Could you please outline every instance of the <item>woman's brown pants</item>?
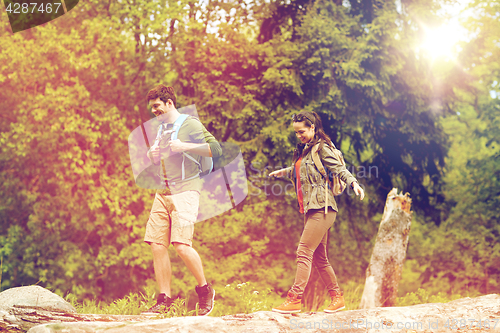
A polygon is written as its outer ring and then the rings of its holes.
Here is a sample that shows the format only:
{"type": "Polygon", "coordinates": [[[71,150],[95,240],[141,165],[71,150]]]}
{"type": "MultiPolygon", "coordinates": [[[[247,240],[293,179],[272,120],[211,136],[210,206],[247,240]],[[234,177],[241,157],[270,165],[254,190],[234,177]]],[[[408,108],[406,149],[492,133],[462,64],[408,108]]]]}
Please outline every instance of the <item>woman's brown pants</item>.
{"type": "Polygon", "coordinates": [[[327,243],[328,231],[335,221],[337,213],[330,208],[325,216],[324,209],[319,209],[309,210],[304,217],[304,229],[302,233],[297,251],[297,270],[294,284],[290,290],[301,297],[308,281],[311,273],[312,266],[316,267],[328,291],[335,291],[340,293],[340,291],[334,271],[328,260],[327,251],[327,243]]]}

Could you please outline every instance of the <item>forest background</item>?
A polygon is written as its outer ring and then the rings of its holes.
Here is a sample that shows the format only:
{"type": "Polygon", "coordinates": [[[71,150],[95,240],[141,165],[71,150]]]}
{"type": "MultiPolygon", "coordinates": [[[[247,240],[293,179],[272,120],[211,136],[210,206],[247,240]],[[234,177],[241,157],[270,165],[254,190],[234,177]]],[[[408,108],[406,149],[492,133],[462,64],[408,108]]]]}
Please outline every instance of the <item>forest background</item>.
{"type": "MultiPolygon", "coordinates": [[[[260,1],[256,0],[198,1],[122,0],[112,1],[82,0],[68,14],[41,26],[12,35],[5,11],[0,16],[0,244],[1,271],[0,290],[37,283],[63,296],[70,293],[81,300],[94,299],[110,301],[155,285],[151,251],[142,239],[155,191],[136,187],[130,165],[127,139],[132,130],[153,117],[144,96],[157,83],[172,85],[178,93],[178,107],[195,104],[204,125],[222,142],[237,143],[242,150],[250,193],[236,208],[196,225],[194,245],[203,259],[207,279],[219,290],[230,284],[249,282],[260,290],[270,289],[281,296],[292,284],[295,271],[295,252],[303,223],[293,194],[282,192],[286,182],[268,179],[268,172],[290,164],[296,139],[291,127],[291,115],[303,109],[318,112],[329,135],[344,154],[348,167],[366,189],[367,197],[361,202],[349,191],[338,198],[340,213],[330,233],[329,255],[342,287],[350,283],[362,284],[388,192],[394,187],[411,194],[414,213],[410,241],[399,292],[403,295],[423,287],[430,293],[473,295],[500,292],[500,120],[498,92],[500,72],[500,0],[472,1],[467,7],[473,14],[462,22],[469,36],[460,42],[456,58],[432,58],[419,47],[427,28],[438,27],[446,18],[440,7],[454,3],[430,0],[411,1],[337,0],[260,1]]],[[[197,283],[172,250],[174,296],[184,297],[197,283]]]]}

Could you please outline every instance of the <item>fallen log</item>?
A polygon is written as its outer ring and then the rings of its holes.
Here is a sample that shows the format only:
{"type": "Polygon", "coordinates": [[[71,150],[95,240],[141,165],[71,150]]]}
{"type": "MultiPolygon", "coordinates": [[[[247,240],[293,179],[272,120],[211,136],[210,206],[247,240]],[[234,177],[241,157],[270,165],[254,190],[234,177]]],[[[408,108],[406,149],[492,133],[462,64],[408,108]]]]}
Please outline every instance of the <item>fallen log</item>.
{"type": "MultiPolygon", "coordinates": [[[[112,333],[162,333],[175,332],[206,333],[232,333],[236,332],[249,333],[264,332],[268,333],[289,332],[306,332],[310,333],[329,332],[336,333],[359,332],[390,332],[407,333],[412,332],[425,333],[458,332],[491,333],[500,332],[500,295],[493,294],[474,298],[465,298],[446,303],[437,303],[425,304],[403,307],[382,307],[367,309],[344,311],[331,314],[303,312],[298,314],[288,315],[268,311],[264,311],[248,314],[240,314],[217,317],[177,317],[165,319],[118,322],[77,322],[39,325],[30,329],[27,333],[97,333],[101,332],[112,333]]],[[[118,316],[109,316],[114,318],[118,316]]]]}
{"type": "Polygon", "coordinates": [[[147,320],[151,319],[151,316],[133,315],[119,315],[97,314],[82,314],[59,311],[51,311],[37,307],[15,305],[9,308],[0,309],[0,332],[25,332],[36,325],[51,323],[88,322],[134,322],[147,320]]]}

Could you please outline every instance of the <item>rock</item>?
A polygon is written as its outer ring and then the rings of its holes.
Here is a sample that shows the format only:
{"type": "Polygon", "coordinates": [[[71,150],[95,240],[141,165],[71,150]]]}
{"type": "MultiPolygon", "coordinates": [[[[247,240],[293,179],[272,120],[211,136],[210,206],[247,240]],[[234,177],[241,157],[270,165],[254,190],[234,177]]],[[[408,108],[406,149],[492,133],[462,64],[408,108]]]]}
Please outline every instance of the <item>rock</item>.
{"type": "Polygon", "coordinates": [[[7,312],[0,310],[0,332],[25,332],[34,327],[41,324],[52,323],[57,327],[58,323],[81,322],[89,323],[96,322],[104,323],[119,322],[123,325],[127,322],[136,322],[145,321],[152,318],[147,316],[93,314],[80,314],[64,312],[47,311],[43,310],[26,307],[21,307],[17,308],[13,308],[10,312],[7,312]]]}
{"type": "Polygon", "coordinates": [[[61,312],[76,313],[75,308],[61,297],[40,286],[34,285],[30,286],[20,287],[8,289],[0,293],[0,309],[5,310],[11,308],[17,308],[21,307],[26,308],[34,308],[49,311],[56,311],[61,312]]]}
{"type": "Polygon", "coordinates": [[[491,333],[500,332],[500,295],[493,294],[474,298],[465,298],[446,303],[438,303],[426,304],[404,307],[382,307],[338,312],[333,314],[304,312],[294,315],[287,315],[265,311],[248,314],[239,314],[220,317],[179,317],[166,319],[146,320],[139,322],[97,322],[53,323],[36,326],[30,329],[27,333],[82,333],[98,332],[115,333],[146,332],[150,333],[161,332],[215,332],[273,333],[284,332],[336,332],[340,333],[361,332],[416,332],[429,333],[452,332],[460,328],[460,332],[486,332],[491,333]]]}
{"type": "Polygon", "coordinates": [[[33,285],[8,289],[0,293],[0,331],[13,332],[22,332],[27,330],[33,326],[40,323],[47,322],[47,320],[37,321],[28,321],[22,318],[24,313],[32,313],[37,311],[41,312],[67,314],[76,313],[75,308],[69,303],[59,296],[40,286],[33,285]]]}

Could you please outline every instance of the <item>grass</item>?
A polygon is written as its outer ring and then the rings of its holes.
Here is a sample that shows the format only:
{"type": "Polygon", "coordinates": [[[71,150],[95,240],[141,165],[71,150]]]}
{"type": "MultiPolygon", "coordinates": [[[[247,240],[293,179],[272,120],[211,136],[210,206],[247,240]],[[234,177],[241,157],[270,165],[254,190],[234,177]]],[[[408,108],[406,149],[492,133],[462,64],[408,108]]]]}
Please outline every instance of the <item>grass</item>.
{"type": "MultiPolygon", "coordinates": [[[[271,311],[272,307],[280,304],[285,300],[269,289],[259,291],[251,282],[229,284],[223,288],[216,288],[216,299],[213,311],[210,315],[216,317],[240,313],[253,313],[259,311],[271,311]]],[[[108,303],[92,300],[86,300],[80,303],[73,294],[68,294],[65,299],[74,306],[78,313],[97,314],[132,315],[140,315],[142,311],[147,310],[156,303],[156,295],[154,287],[147,287],[144,293],[132,293],[121,299],[108,303]]],[[[440,292],[433,295],[421,288],[414,292],[409,292],[405,296],[397,298],[396,306],[406,306],[429,303],[445,303],[463,297],[458,294],[450,295],[440,292]]],[[[353,282],[343,286],[346,310],[353,310],[358,309],[363,290],[363,285],[353,282]]],[[[185,299],[174,299],[172,307],[168,311],[158,314],[155,318],[165,318],[197,315],[197,308],[189,309],[185,299]]],[[[330,298],[326,296],[325,304],[317,311],[321,311],[330,304],[330,298]]]]}
{"type": "MultiPolygon", "coordinates": [[[[229,285],[222,289],[216,288],[216,301],[212,312],[209,316],[220,316],[241,313],[250,313],[263,310],[270,310],[279,297],[272,293],[270,289],[263,291],[258,291],[249,282],[238,284],[236,283],[229,285]]],[[[74,294],[68,294],[65,299],[80,313],[127,315],[140,315],[142,311],[146,310],[156,304],[156,293],[153,287],[147,288],[144,293],[132,293],[122,298],[109,303],[95,300],[86,300],[79,302],[74,294]]],[[[180,298],[174,300],[172,307],[167,311],[159,314],[156,318],[165,318],[185,316],[196,316],[198,311],[197,307],[193,309],[188,309],[186,300],[180,298]]]]}
{"type": "MultiPolygon", "coordinates": [[[[345,284],[341,285],[341,290],[342,288],[344,298],[345,306],[345,310],[357,310],[360,303],[364,285],[352,281],[345,284]]],[[[328,307],[331,302],[330,296],[327,295],[323,304],[317,311],[323,311],[324,308],[328,307]]]]}
{"type": "Polygon", "coordinates": [[[420,304],[433,303],[445,303],[464,297],[459,294],[448,295],[448,294],[442,292],[438,292],[437,294],[432,295],[427,291],[421,288],[420,288],[415,292],[410,292],[406,294],[406,295],[402,297],[398,297],[396,302],[397,306],[407,306],[420,304]]]}
{"type": "Polygon", "coordinates": [[[216,316],[220,316],[241,313],[251,313],[259,311],[270,311],[274,304],[279,301],[280,297],[269,289],[259,291],[251,282],[246,282],[242,283],[235,283],[226,285],[224,289],[217,290],[216,300],[213,311],[211,315],[216,316]]]}
{"type": "MultiPolygon", "coordinates": [[[[346,309],[347,310],[357,310],[360,303],[364,285],[359,283],[349,282],[344,288],[344,298],[346,309]]],[[[328,298],[325,307],[329,305],[331,300],[328,298]]]]}
{"type": "Polygon", "coordinates": [[[85,300],[80,303],[75,295],[69,293],[65,298],[77,311],[78,313],[97,314],[131,315],[140,315],[142,311],[146,310],[155,304],[155,292],[153,288],[146,288],[145,293],[131,293],[123,298],[114,301],[110,303],[108,303],[96,300],[85,300]]]}

